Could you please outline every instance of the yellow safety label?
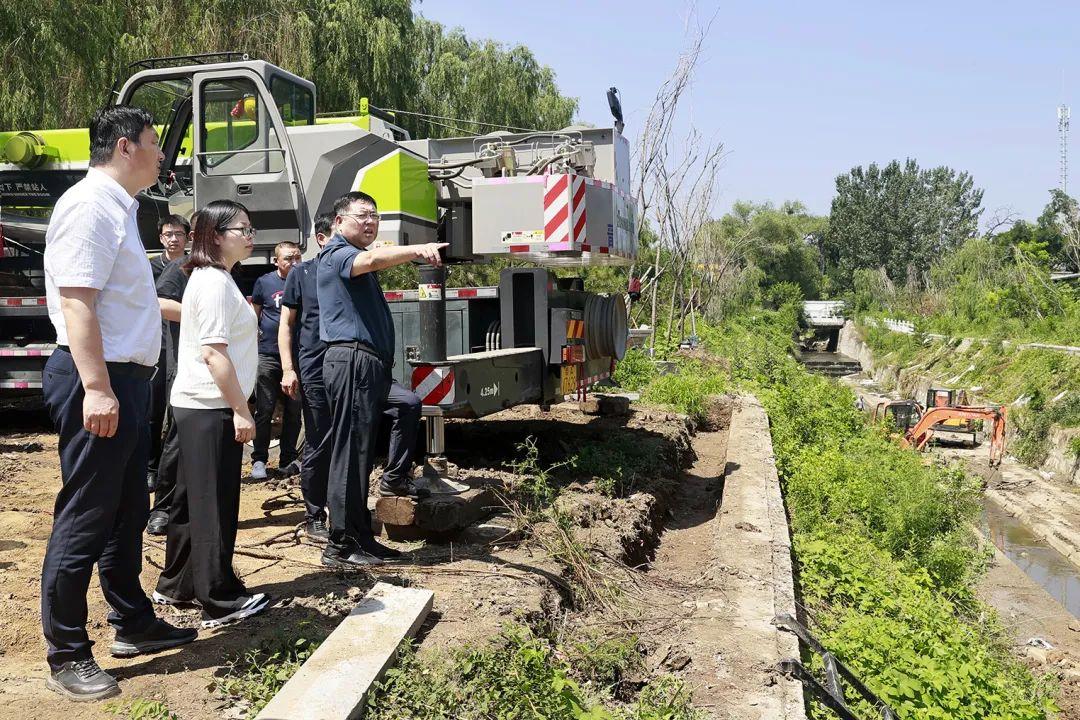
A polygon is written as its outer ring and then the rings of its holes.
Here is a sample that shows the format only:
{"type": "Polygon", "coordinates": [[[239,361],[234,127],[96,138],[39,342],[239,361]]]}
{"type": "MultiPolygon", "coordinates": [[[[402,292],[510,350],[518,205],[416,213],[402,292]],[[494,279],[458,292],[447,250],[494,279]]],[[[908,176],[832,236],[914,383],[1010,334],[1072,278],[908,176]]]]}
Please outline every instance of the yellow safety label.
{"type": "Polygon", "coordinates": [[[561,393],[565,395],[576,393],[578,386],[578,365],[565,365],[561,367],[561,393]]]}

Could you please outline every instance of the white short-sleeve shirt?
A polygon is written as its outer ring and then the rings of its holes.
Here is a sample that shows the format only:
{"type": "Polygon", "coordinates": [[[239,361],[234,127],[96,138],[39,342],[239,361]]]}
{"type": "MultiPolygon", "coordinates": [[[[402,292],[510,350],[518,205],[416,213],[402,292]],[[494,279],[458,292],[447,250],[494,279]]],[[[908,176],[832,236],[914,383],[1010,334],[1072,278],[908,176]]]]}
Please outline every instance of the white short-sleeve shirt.
{"type": "Polygon", "coordinates": [[[186,286],[182,301],[176,377],[172,387],[170,401],[173,406],[194,409],[216,409],[229,407],[202,357],[202,345],[225,344],[245,398],[250,396],[255,386],[258,363],[258,322],[255,312],[227,272],[218,268],[202,267],[193,270],[186,286]]]}
{"type": "Polygon", "coordinates": [[[59,288],[92,288],[99,291],[95,307],[101,331],[105,361],[111,362],[133,362],[154,367],[158,362],[161,343],[161,318],[151,269],[141,241],[136,221],[137,202],[115,179],[95,168],[90,168],[86,176],[62,195],[55,205],[46,235],[44,262],[48,311],[60,345],[68,345],[68,334],[60,302],[59,288]]]}

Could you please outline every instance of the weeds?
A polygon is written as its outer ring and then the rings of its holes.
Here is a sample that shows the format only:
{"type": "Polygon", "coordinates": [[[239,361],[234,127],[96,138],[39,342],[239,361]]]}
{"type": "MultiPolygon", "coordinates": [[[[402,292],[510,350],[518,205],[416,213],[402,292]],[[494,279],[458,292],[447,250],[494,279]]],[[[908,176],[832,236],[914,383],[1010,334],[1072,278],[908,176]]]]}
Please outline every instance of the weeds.
{"type": "Polygon", "coordinates": [[[593,480],[601,492],[611,497],[625,497],[637,490],[641,480],[655,477],[663,472],[665,461],[661,455],[658,443],[623,434],[613,434],[600,441],[582,446],[572,460],[574,470],[593,480]]]}
{"type": "MultiPolygon", "coordinates": [[[[278,643],[271,647],[265,647],[250,651],[226,665],[226,675],[215,680],[216,689],[246,706],[248,718],[254,718],[319,646],[321,640],[313,640],[303,637],[296,637],[278,643]]],[[[303,622],[298,630],[303,630],[303,622]]]]}
{"type": "Polygon", "coordinates": [[[367,716],[372,720],[459,718],[466,720],[486,718],[546,718],[550,720],[696,720],[702,716],[692,709],[688,690],[679,680],[665,676],[644,687],[634,703],[623,707],[614,702],[611,685],[604,680],[620,677],[641,661],[636,642],[618,644],[572,641],[567,649],[519,625],[510,625],[492,643],[470,646],[420,660],[410,646],[403,647],[397,664],[374,689],[369,700],[367,716]]]}
{"type": "Polygon", "coordinates": [[[115,716],[125,718],[129,720],[179,720],[178,716],[171,712],[164,701],[138,698],[127,702],[114,702],[105,704],[105,710],[115,716]]]}

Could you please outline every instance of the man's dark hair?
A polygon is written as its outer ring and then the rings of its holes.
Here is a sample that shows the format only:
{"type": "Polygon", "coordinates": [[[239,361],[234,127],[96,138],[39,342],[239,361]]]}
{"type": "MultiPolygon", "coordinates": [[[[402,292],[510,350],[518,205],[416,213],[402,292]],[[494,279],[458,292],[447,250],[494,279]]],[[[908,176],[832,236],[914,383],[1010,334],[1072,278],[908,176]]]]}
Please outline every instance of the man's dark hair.
{"type": "Polygon", "coordinates": [[[329,237],[335,215],[334,213],[324,213],[316,218],[314,222],[314,234],[317,235],[321,234],[329,237]]]}
{"type": "Polygon", "coordinates": [[[356,191],[352,191],[341,196],[334,204],[333,209],[335,216],[343,215],[349,210],[353,203],[363,201],[370,203],[377,212],[377,204],[374,198],[364,192],[356,191]]]}
{"type": "Polygon", "coordinates": [[[171,214],[159,220],[157,227],[159,237],[167,224],[176,227],[182,227],[186,236],[191,230],[191,226],[187,220],[181,216],[175,214],[171,214]]]}
{"type": "Polygon", "coordinates": [[[112,159],[117,142],[123,137],[137,144],[144,128],[153,126],[153,115],[145,109],[124,105],[110,105],[99,109],[92,118],[89,125],[90,151],[90,166],[104,165],[112,159]]]}
{"type": "Polygon", "coordinates": [[[241,213],[250,215],[246,207],[241,204],[227,200],[217,200],[210,203],[197,213],[191,250],[189,258],[181,268],[188,273],[199,267],[216,267],[228,271],[221,259],[221,250],[216,241],[223,228],[227,226],[241,213]]]}

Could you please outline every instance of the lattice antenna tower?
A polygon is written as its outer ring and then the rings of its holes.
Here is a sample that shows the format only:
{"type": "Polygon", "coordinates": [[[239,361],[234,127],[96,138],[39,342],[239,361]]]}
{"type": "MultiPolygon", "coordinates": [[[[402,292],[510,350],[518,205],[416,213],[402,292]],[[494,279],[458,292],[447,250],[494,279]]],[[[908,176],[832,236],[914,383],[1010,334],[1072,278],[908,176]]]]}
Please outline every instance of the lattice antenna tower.
{"type": "Polygon", "coordinates": [[[1057,112],[1058,118],[1058,126],[1060,141],[1060,188],[1062,192],[1067,194],[1067,180],[1068,176],[1067,153],[1067,139],[1070,121],[1070,110],[1069,106],[1063,104],[1058,106],[1057,112]]]}

